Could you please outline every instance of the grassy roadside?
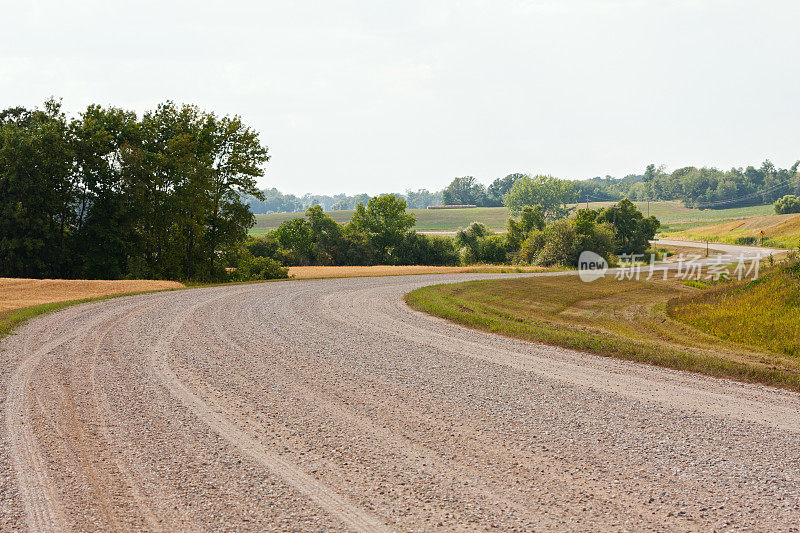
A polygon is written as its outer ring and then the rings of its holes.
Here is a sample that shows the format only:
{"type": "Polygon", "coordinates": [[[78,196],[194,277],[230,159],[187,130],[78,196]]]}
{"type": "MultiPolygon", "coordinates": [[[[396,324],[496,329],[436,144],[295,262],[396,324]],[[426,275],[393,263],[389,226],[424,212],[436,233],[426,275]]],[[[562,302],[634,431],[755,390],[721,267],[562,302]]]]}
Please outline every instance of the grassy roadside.
{"type": "Polygon", "coordinates": [[[800,362],[795,357],[743,345],[716,337],[670,317],[667,312],[668,302],[673,299],[699,294],[699,290],[671,281],[663,282],[600,280],[587,284],[572,276],[482,281],[424,287],[406,295],[406,301],[414,308],[470,327],[526,340],[565,347],[642,363],[800,391],[800,362]]]}
{"type": "Polygon", "coordinates": [[[800,358],[800,262],[794,257],[755,280],[723,285],[698,294],[670,300],[667,310],[670,316],[715,336],[796,359],[800,358]]]}

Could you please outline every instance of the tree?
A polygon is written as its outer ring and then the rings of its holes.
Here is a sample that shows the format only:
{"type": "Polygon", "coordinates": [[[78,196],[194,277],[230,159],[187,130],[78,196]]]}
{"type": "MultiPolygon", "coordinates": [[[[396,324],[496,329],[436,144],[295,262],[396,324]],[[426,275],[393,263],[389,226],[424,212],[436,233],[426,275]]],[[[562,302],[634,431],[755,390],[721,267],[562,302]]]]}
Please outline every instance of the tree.
{"type": "Polygon", "coordinates": [[[645,218],[642,214],[630,200],[624,199],[614,206],[601,209],[596,216],[596,222],[611,224],[614,232],[614,252],[618,254],[642,254],[649,246],[649,242],[654,236],[661,224],[655,216],[645,218]]]}
{"type": "Polygon", "coordinates": [[[544,214],[540,205],[533,207],[525,206],[522,211],[520,221],[517,221],[513,218],[509,217],[507,221],[507,235],[506,233],[507,244],[510,251],[515,251],[519,249],[522,243],[533,230],[544,230],[545,224],[544,214]]]}
{"type": "Polygon", "coordinates": [[[76,221],[77,179],[74,154],[66,118],[62,111],[60,102],[48,99],[43,109],[30,111],[20,108],[9,109],[0,114],[0,275],[19,277],[65,277],[71,273],[69,235],[76,221]]]}
{"type": "Polygon", "coordinates": [[[389,264],[397,261],[393,250],[402,243],[405,233],[415,225],[416,217],[412,214],[406,213],[407,203],[403,200],[391,194],[371,198],[366,208],[360,202],[349,224],[351,233],[362,233],[367,235],[380,261],[389,264]]]}
{"type": "Polygon", "coordinates": [[[503,203],[514,215],[518,215],[525,206],[541,206],[545,217],[552,220],[566,217],[570,210],[565,205],[575,200],[575,195],[572,183],[547,175],[537,175],[535,176],[523,176],[517,179],[511,188],[504,196],[503,203]]]}
{"type": "Polygon", "coordinates": [[[518,173],[513,173],[502,178],[498,178],[491,183],[487,189],[486,198],[487,196],[486,205],[489,206],[498,207],[503,205],[503,197],[511,188],[518,179],[524,176],[524,174],[518,173]]]}
{"type": "Polygon", "coordinates": [[[484,186],[476,181],[475,177],[469,176],[455,178],[443,191],[442,194],[442,203],[445,205],[471,205],[484,206],[486,198],[486,192],[484,186]]]}

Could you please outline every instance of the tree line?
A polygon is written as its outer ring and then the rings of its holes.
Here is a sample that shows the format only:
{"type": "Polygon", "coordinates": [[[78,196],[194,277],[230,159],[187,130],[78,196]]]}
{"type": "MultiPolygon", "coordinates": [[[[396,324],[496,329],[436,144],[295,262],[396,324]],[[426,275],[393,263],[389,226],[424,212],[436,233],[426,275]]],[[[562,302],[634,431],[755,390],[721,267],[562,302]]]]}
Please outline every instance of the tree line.
{"type": "MultiPolygon", "coordinates": [[[[653,164],[648,165],[643,174],[631,174],[621,178],[608,176],[582,180],[558,180],[559,185],[568,202],[581,202],[588,198],[593,201],[617,201],[627,198],[634,200],[679,200],[689,207],[715,209],[770,204],[789,194],[800,195],[800,175],[798,171],[799,162],[787,169],[778,168],[768,160],[759,165],[723,171],[712,167],[683,167],[670,172],[653,164]]],[[[540,182],[542,177],[519,173],[512,173],[492,181],[487,187],[472,176],[455,177],[443,190],[433,192],[423,189],[394,195],[405,200],[411,209],[423,209],[430,205],[475,205],[479,207],[492,207],[507,206],[506,197],[520,178],[540,182]]],[[[292,195],[283,195],[275,189],[263,191],[268,200],[261,202],[251,200],[250,204],[256,213],[301,211],[312,205],[320,205],[326,210],[353,210],[358,203],[367,203],[371,197],[367,194],[326,196],[307,194],[299,198],[292,195]]],[[[523,181],[526,188],[531,183],[523,181]]],[[[512,205],[520,206],[512,199],[512,205]]]]}
{"type": "Polygon", "coordinates": [[[258,135],[237,116],[218,116],[191,106],[166,102],[140,116],[125,109],[92,105],[75,118],[67,118],[59,101],[50,100],[40,109],[13,108],[0,112],[0,275],[18,277],[103,278],[227,279],[222,258],[226,250],[242,245],[255,219],[242,199],[245,194],[260,198],[255,179],[263,174],[263,166],[270,158],[258,135]]]}
{"type": "Polygon", "coordinates": [[[540,204],[522,206],[517,217],[508,217],[506,234],[495,234],[478,221],[459,230],[454,238],[421,234],[414,231],[415,216],[407,213],[406,201],[391,194],[371,198],[367,205],[359,204],[348,224],[340,224],[327,215],[319,205],[308,208],[304,216],[284,221],[280,226],[261,237],[251,237],[241,253],[231,262],[231,266],[258,264],[267,271],[279,265],[300,266],[308,265],[343,266],[388,264],[393,265],[468,265],[477,263],[554,265],[575,266],[581,251],[593,250],[613,264],[618,254],[644,254],[660,225],[655,217],[645,218],[632,202],[626,199],[612,206],[598,210],[583,209],[569,217],[570,211],[547,209],[540,204]]]}

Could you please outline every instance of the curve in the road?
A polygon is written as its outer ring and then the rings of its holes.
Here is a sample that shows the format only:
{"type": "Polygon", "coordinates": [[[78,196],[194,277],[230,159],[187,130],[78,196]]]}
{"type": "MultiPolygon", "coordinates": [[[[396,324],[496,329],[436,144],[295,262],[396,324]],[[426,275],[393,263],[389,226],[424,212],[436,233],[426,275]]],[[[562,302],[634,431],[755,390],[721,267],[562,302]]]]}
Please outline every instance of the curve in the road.
{"type": "Polygon", "coordinates": [[[434,283],[498,277],[494,275],[438,275],[309,281],[220,287],[135,297],[75,307],[33,321],[3,342],[0,368],[3,435],[0,451],[0,529],[50,530],[132,529],[167,530],[204,528],[373,530],[392,529],[587,529],[757,527],[790,528],[799,517],[800,403],[796,394],[603,358],[469,330],[406,308],[401,295],[414,288],[434,283]]]}

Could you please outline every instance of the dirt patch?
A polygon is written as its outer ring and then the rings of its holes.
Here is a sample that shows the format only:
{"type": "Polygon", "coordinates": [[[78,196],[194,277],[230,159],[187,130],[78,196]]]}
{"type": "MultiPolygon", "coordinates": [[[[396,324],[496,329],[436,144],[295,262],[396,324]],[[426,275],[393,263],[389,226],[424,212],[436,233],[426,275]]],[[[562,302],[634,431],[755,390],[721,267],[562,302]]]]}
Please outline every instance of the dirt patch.
{"type": "Polygon", "coordinates": [[[184,287],[181,283],[172,281],[150,280],[79,280],[4,278],[0,278],[0,312],[8,311],[42,304],[91,298],[127,293],[169,289],[184,287]]]}
{"type": "Polygon", "coordinates": [[[535,272],[547,270],[541,267],[531,266],[518,267],[514,266],[493,265],[473,266],[423,266],[419,265],[403,266],[393,266],[380,265],[376,266],[302,266],[289,268],[289,274],[297,279],[328,278],[385,276],[425,274],[479,273],[502,273],[535,272]]]}

